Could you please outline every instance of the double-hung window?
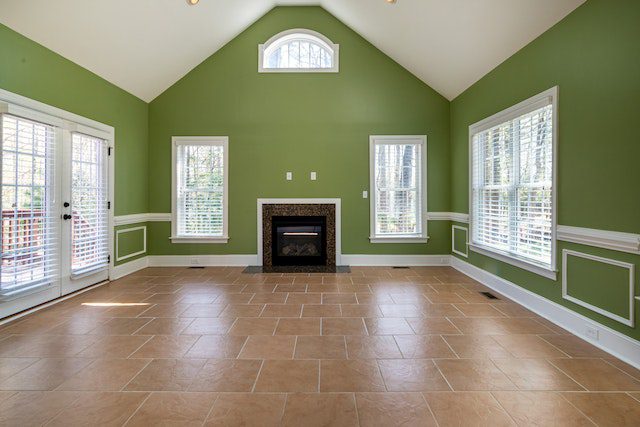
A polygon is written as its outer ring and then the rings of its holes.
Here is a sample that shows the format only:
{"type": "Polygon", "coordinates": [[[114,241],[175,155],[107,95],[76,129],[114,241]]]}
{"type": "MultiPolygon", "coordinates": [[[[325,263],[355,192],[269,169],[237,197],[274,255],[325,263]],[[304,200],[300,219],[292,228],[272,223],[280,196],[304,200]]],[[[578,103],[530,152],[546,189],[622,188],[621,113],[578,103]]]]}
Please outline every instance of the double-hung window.
{"type": "Polygon", "coordinates": [[[173,137],[172,142],[173,178],[172,243],[227,243],[228,236],[228,137],[173,137]]]}
{"type": "Polygon", "coordinates": [[[557,88],[553,88],[469,127],[470,128],[471,228],[471,249],[550,278],[555,278],[555,138],[557,127],[557,88]]]}
{"type": "Polygon", "coordinates": [[[427,241],[425,214],[426,210],[426,136],[370,136],[370,176],[371,202],[370,241],[374,243],[423,243],[427,241]]]}

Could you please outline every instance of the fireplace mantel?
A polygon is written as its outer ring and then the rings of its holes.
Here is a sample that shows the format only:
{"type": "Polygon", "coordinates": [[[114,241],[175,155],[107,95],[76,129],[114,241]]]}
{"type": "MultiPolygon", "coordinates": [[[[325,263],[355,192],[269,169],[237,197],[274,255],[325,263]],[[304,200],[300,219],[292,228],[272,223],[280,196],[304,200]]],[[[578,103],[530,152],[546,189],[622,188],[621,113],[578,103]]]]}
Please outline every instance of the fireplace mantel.
{"type": "Polygon", "coordinates": [[[258,261],[259,265],[263,265],[263,205],[276,204],[276,205],[285,204],[331,204],[335,205],[335,261],[336,265],[341,265],[341,198],[259,198],[257,201],[257,245],[258,261]]]}

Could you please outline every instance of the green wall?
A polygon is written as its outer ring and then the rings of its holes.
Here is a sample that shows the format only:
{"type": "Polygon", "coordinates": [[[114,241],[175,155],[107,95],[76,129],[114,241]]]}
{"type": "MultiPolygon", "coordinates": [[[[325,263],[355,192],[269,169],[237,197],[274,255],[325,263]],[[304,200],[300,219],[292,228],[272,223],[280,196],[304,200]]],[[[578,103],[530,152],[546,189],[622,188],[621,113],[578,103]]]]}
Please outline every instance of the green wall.
{"type": "Polygon", "coordinates": [[[115,165],[116,169],[115,186],[115,215],[119,215],[148,212],[147,196],[148,104],[72,62],[0,24],[0,88],[4,89],[115,127],[115,165]]]}
{"type": "MultiPolygon", "coordinates": [[[[468,213],[468,126],[546,89],[559,85],[558,190],[558,223],[564,225],[636,233],[640,233],[640,198],[638,194],[640,182],[640,143],[636,129],[640,119],[640,9],[640,2],[633,0],[589,0],[559,23],[496,68],[451,102],[452,211],[468,213]]],[[[469,262],[638,339],[640,330],[627,327],[562,299],[560,279],[554,282],[470,251],[469,262]]],[[[566,248],[634,263],[638,269],[640,256],[565,243],[558,241],[558,265],[561,269],[561,250],[566,248]]],[[[619,292],[620,283],[603,283],[596,274],[584,277],[578,294],[596,301],[603,285],[612,293],[619,292]]],[[[636,277],[636,295],[640,293],[636,277]]],[[[636,303],[636,318],[640,310],[636,303]]]]}
{"type": "Polygon", "coordinates": [[[431,238],[428,244],[369,244],[369,199],[362,199],[361,192],[369,189],[369,134],[426,134],[428,138],[428,207],[430,211],[449,211],[449,102],[320,7],[278,7],[271,11],[149,104],[150,212],[171,212],[171,135],[229,135],[229,243],[225,245],[173,244],[169,243],[170,223],[153,223],[149,230],[149,254],[256,254],[256,199],[283,197],[337,197],[342,199],[342,253],[408,254],[449,253],[450,237],[447,224],[430,222],[428,232],[431,238]],[[258,73],[258,46],[277,33],[295,27],[312,29],[325,35],[340,46],[340,73],[258,73]],[[318,172],[318,181],[309,181],[309,171],[318,172]],[[294,181],[285,181],[285,171],[293,171],[294,181]]]}

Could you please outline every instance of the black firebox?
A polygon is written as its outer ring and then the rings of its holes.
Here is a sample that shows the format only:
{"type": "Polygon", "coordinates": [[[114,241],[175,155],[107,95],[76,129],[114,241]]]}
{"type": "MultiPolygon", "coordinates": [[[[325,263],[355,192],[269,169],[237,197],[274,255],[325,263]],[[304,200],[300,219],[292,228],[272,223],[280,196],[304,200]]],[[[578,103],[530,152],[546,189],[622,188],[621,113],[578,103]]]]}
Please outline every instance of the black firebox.
{"type": "Polygon", "coordinates": [[[327,255],[326,216],[272,216],[272,265],[277,266],[285,266],[326,265],[327,255]]]}

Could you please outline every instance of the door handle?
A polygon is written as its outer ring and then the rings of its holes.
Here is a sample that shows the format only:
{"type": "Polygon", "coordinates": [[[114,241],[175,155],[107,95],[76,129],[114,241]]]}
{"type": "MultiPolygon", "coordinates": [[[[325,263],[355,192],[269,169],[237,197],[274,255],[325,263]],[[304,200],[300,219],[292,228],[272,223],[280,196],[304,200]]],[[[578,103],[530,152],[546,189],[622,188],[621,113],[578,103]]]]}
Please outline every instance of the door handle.
{"type": "Polygon", "coordinates": [[[63,217],[64,220],[68,220],[72,218],[72,215],[68,214],[64,214],[63,217]]]}

